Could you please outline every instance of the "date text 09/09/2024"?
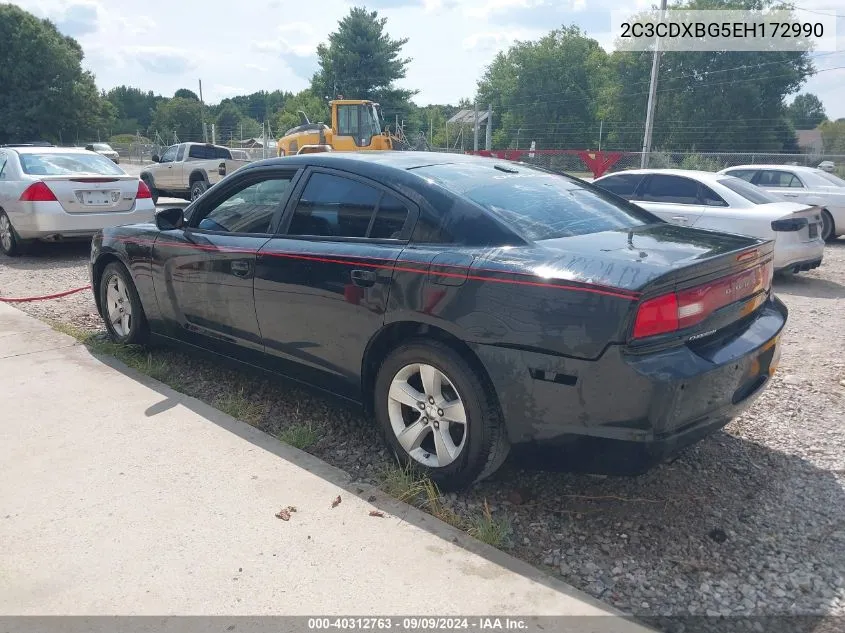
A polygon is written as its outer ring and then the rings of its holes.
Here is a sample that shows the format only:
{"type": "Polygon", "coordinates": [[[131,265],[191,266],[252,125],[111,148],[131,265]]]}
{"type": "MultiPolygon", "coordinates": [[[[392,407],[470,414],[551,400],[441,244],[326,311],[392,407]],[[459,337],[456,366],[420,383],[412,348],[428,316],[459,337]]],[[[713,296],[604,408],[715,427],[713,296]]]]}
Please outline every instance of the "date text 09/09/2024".
{"type": "Polygon", "coordinates": [[[527,624],[524,619],[505,617],[478,617],[474,618],[454,617],[404,617],[400,618],[382,617],[329,617],[325,618],[308,618],[308,630],[376,630],[422,631],[477,630],[527,630],[527,624]]]}

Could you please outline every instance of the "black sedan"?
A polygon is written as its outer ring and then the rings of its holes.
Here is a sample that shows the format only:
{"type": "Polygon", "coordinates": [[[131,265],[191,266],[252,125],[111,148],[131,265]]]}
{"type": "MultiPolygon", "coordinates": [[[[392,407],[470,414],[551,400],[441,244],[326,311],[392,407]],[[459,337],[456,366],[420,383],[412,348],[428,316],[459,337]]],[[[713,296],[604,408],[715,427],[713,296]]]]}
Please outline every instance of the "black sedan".
{"type": "Polygon", "coordinates": [[[399,152],[309,154],[251,163],[224,179],[185,209],[159,210],[155,223],[107,229],[93,239],[90,268],[98,309],[114,342],[144,344],[151,336],[178,341],[278,373],[364,404],[397,456],[415,462],[444,487],[463,487],[492,473],[502,464],[512,444],[561,444],[577,438],[602,438],[642,449],[657,461],[724,425],[759,395],[777,364],[787,312],[772,290],[772,242],[675,226],[589,183],[517,163],[453,154],[399,152]]]}

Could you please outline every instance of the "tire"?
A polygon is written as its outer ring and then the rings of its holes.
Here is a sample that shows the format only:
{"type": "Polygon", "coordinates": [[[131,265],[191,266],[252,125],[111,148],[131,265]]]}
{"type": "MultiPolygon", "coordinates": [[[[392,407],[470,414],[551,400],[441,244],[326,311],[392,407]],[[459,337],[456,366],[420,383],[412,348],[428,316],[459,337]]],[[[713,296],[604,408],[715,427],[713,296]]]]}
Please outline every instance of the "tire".
{"type": "Polygon", "coordinates": [[[413,340],[393,350],[381,365],[375,382],[374,409],[377,422],[388,446],[401,462],[415,466],[445,490],[464,488],[491,475],[504,462],[510,447],[504,429],[501,413],[491,388],[487,388],[485,379],[457,352],[440,341],[413,340]]]}
{"type": "Polygon", "coordinates": [[[106,266],[101,277],[98,289],[102,316],[109,336],[113,342],[123,345],[145,345],[149,338],[149,328],[137,290],[127,269],[121,263],[113,262],[106,266]],[[118,313],[124,315],[116,320],[118,313]]]}
{"type": "Polygon", "coordinates": [[[28,242],[21,239],[16,232],[7,214],[2,210],[0,210],[0,250],[6,255],[12,257],[21,255],[25,252],[28,242]]]}
{"type": "Polygon", "coordinates": [[[156,206],[160,195],[160,191],[154,187],[152,178],[144,174],[141,178],[150,190],[151,194],[151,199],[156,206]]]}
{"type": "Polygon", "coordinates": [[[208,183],[204,180],[197,180],[191,184],[190,193],[190,201],[193,201],[200,197],[208,188],[208,183]]]}
{"type": "Polygon", "coordinates": [[[827,242],[831,242],[837,239],[835,232],[835,225],[833,219],[828,210],[824,209],[822,212],[822,219],[823,221],[821,238],[827,242]]]}

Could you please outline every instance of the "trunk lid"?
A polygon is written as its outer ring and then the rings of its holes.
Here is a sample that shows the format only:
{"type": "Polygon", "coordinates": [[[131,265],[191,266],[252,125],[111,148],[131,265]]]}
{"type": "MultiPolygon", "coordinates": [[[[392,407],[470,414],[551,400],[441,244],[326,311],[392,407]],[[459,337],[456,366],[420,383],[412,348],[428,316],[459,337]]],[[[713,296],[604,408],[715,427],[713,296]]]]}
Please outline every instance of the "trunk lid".
{"type": "Polygon", "coordinates": [[[40,178],[53,193],[66,212],[73,214],[127,212],[133,210],[138,188],[138,177],[129,175],[110,175],[73,174],[57,176],[41,176],[40,178]]]}

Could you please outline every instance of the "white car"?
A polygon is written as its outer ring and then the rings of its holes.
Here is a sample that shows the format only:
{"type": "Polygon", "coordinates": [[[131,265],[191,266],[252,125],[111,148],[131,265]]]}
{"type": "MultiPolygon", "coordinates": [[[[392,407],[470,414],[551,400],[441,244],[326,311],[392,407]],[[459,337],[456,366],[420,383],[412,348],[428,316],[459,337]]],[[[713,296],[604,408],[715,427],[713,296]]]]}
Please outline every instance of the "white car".
{"type": "Polygon", "coordinates": [[[829,241],[845,234],[845,181],[834,174],[818,168],[799,166],[773,165],[741,165],[725,169],[718,173],[739,177],[784,199],[821,207],[823,221],[822,238],[829,241]]]}
{"type": "Polygon", "coordinates": [[[810,270],[821,264],[825,244],[821,237],[821,210],[817,207],[782,200],[739,178],[710,172],[674,169],[650,169],[619,172],[596,179],[594,184],[630,201],[671,223],[729,233],[749,235],[775,241],[774,268],[779,272],[810,270]]]}
{"type": "Polygon", "coordinates": [[[154,218],[155,208],[149,188],[136,176],[127,175],[118,165],[100,154],[83,149],[39,146],[10,145],[0,147],[0,251],[9,256],[18,255],[31,240],[39,239],[53,241],[69,238],[89,238],[100,229],[126,224],[148,222],[154,218]]]}

